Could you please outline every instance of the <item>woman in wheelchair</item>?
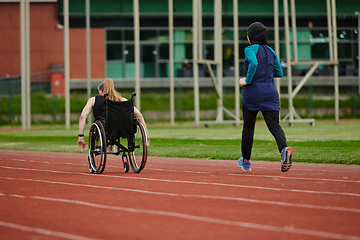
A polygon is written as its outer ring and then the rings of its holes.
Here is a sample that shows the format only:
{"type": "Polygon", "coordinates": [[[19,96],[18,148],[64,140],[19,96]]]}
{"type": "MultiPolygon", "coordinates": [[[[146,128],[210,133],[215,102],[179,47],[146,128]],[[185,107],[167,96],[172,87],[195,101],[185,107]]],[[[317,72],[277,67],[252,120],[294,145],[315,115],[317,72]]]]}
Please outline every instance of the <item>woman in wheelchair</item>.
{"type": "MultiPolygon", "coordinates": [[[[119,155],[121,152],[125,173],[129,168],[128,159],[134,172],[139,172],[144,168],[147,157],[147,148],[149,145],[150,139],[143,116],[137,108],[133,104],[133,98],[129,101],[116,91],[114,87],[114,83],[111,79],[107,78],[98,86],[99,95],[89,99],[83,109],[79,119],[78,150],[82,153],[86,147],[86,143],[84,140],[84,131],[87,118],[93,110],[95,121],[90,128],[89,137],[89,154],[88,159],[90,166],[90,172],[102,173],[105,167],[106,155],[111,154],[119,155]],[[118,106],[125,106],[126,113],[116,112],[123,116],[128,116],[125,118],[115,118],[112,111],[118,106]],[[128,146],[120,144],[121,139],[127,139],[128,146]],[[119,130],[119,125],[126,129],[119,130]],[[111,119],[117,119],[112,122],[111,119]]],[[[136,95],[134,93],[132,97],[136,95]]]]}

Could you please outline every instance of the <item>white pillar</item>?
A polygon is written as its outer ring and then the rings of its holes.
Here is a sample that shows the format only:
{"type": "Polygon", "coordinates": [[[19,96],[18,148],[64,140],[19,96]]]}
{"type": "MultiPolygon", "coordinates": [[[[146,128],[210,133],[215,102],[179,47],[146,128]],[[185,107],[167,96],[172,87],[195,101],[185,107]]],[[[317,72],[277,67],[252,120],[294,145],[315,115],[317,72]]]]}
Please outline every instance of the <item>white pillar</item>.
{"type": "Polygon", "coordinates": [[[25,48],[26,50],[25,37],[25,0],[21,0],[20,3],[20,39],[21,59],[21,108],[22,130],[25,131],[26,129],[26,53],[25,48]]]}
{"type": "Polygon", "coordinates": [[[30,130],[31,128],[31,79],[30,58],[30,2],[31,1],[27,0],[25,2],[25,28],[26,26],[25,33],[25,42],[26,62],[26,74],[25,72],[26,78],[26,116],[27,120],[26,121],[27,125],[27,129],[30,130]]]}
{"type": "MultiPolygon", "coordinates": [[[[90,0],[86,0],[86,42],[87,62],[87,98],[89,99],[91,96],[91,54],[90,27],[90,0]]],[[[92,122],[92,115],[90,114],[88,118],[88,125],[90,126],[92,122]]]]}
{"type": "Polygon", "coordinates": [[[134,31],[134,41],[135,47],[134,45],[135,63],[135,91],[138,95],[135,99],[136,104],[135,104],[139,111],[141,110],[141,100],[140,89],[141,91],[140,84],[140,32],[139,27],[140,29],[139,16],[139,0],[134,0],[133,3],[133,11],[134,31]]]}
{"type": "Polygon", "coordinates": [[[295,4],[295,0],[291,0],[291,16],[292,26],[293,44],[293,49],[294,61],[297,62],[298,62],[298,52],[297,35],[296,18],[295,4]]]}
{"type": "Polygon", "coordinates": [[[286,49],[286,56],[287,68],[288,88],[289,109],[289,119],[291,125],[294,118],[293,110],[292,91],[292,80],[291,61],[290,43],[289,28],[289,23],[288,4],[288,0],[283,0],[284,16],[285,31],[286,49]]]}
{"type": "Polygon", "coordinates": [[[203,29],[202,16],[203,18],[202,9],[202,0],[197,0],[198,4],[197,13],[197,17],[198,21],[197,24],[199,28],[198,29],[197,33],[198,47],[198,59],[203,59],[203,29]]]}
{"type": "Polygon", "coordinates": [[[330,61],[334,61],[333,46],[332,30],[331,9],[331,5],[330,0],[326,0],[327,10],[327,20],[328,30],[329,48],[329,55],[330,61]]]}
{"type": "MultiPolygon", "coordinates": [[[[275,47],[275,51],[279,59],[280,62],[280,49],[279,24],[279,4],[278,0],[274,0],[274,33],[275,47]]],[[[275,78],[276,85],[278,92],[280,98],[281,90],[280,78],[275,78]]]]}
{"type": "Polygon", "coordinates": [[[173,0],[168,0],[168,8],[169,28],[169,67],[170,87],[170,119],[171,125],[175,125],[175,117],[174,96],[174,47],[174,43],[173,22],[173,0]]]}
{"type": "Polygon", "coordinates": [[[69,54],[70,56],[69,43],[69,0],[64,0],[64,59],[65,79],[65,121],[66,129],[69,130],[70,128],[70,88],[69,84],[70,74],[70,59],[69,54]]]}
{"type": "Polygon", "coordinates": [[[354,13],[358,16],[358,93],[360,96],[360,13],[358,12],[354,13]]]}
{"type": "MultiPolygon", "coordinates": [[[[333,41],[334,57],[334,61],[338,62],[338,56],[337,37],[337,31],[336,12],[336,0],[331,0],[332,8],[332,21],[333,27],[332,25],[333,33],[333,41]]],[[[338,68],[338,64],[335,64],[334,67],[334,82],[335,102],[335,124],[338,124],[339,122],[339,89],[338,68]]]]}
{"type": "Polygon", "coordinates": [[[241,123],[237,120],[240,120],[240,91],[239,80],[240,76],[239,63],[239,37],[238,16],[238,2],[237,0],[233,0],[233,21],[234,41],[234,76],[235,80],[234,84],[235,90],[235,110],[236,122],[236,126],[237,126],[241,123]]]}
{"type": "Polygon", "coordinates": [[[193,68],[194,88],[194,109],[195,127],[199,127],[200,121],[200,117],[199,96],[199,78],[198,57],[198,7],[197,0],[193,0],[193,17],[192,15],[193,23],[193,68]]]}
{"type": "Polygon", "coordinates": [[[220,95],[218,98],[217,103],[217,116],[216,121],[222,122],[223,120],[223,68],[222,63],[223,59],[222,54],[222,1],[220,0],[214,0],[214,14],[215,12],[214,21],[214,32],[215,36],[214,51],[214,60],[219,63],[217,66],[217,71],[218,87],[220,95]]]}

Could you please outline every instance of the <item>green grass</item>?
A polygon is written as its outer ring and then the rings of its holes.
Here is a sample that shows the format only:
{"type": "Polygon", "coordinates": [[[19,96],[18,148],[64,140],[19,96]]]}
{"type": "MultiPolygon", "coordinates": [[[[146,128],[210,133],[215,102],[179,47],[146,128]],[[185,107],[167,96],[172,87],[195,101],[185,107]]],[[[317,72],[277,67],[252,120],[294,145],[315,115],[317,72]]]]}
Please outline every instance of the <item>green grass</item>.
{"type": "MultiPolygon", "coordinates": [[[[177,139],[164,139],[158,138],[151,141],[155,148],[150,150],[152,155],[170,157],[180,157],[197,158],[233,160],[240,158],[240,148],[241,140],[199,140],[177,139]]],[[[360,152],[359,147],[360,141],[345,141],[339,140],[337,141],[312,141],[300,142],[290,141],[288,144],[295,150],[294,161],[312,163],[325,163],[356,164],[360,164],[360,152]]],[[[255,140],[253,148],[252,159],[253,160],[280,161],[280,155],[277,149],[277,144],[273,141],[259,140],[255,140]]]]}
{"type": "MultiPolygon", "coordinates": [[[[167,124],[148,124],[148,130],[151,138],[149,152],[149,156],[157,156],[204,159],[213,159],[234,160],[240,157],[241,134],[242,126],[236,127],[229,125],[212,125],[208,128],[204,126],[195,129],[192,123],[179,123],[174,126],[167,124]]],[[[296,124],[292,127],[286,124],[282,125],[288,140],[288,145],[294,148],[294,161],[298,162],[360,165],[360,121],[336,124],[331,120],[330,122],[319,122],[313,127],[308,124],[296,124]]],[[[74,124],[68,132],[64,126],[40,126],[28,131],[0,129],[0,149],[58,152],[77,152],[77,140],[78,126],[74,124]]],[[[280,155],[277,149],[276,143],[263,122],[259,122],[256,126],[255,133],[255,139],[252,154],[252,160],[280,161],[280,155]]],[[[89,132],[87,127],[84,132],[89,132]]]]}

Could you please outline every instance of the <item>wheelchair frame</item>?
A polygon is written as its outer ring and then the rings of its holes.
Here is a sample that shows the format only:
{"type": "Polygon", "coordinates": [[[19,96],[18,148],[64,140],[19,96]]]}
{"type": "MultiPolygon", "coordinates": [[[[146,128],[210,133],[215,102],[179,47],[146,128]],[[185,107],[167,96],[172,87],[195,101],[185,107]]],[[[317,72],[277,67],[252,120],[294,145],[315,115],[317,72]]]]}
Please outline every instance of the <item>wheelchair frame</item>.
{"type": "MultiPolygon", "coordinates": [[[[105,101],[105,107],[106,119],[102,118],[97,118],[91,126],[89,132],[89,136],[88,145],[89,149],[88,160],[90,173],[96,172],[96,173],[101,174],[105,169],[107,154],[120,155],[121,153],[124,171],[125,172],[129,172],[129,162],[132,169],[135,173],[139,173],[144,168],[146,164],[148,150],[147,143],[147,138],[145,128],[134,116],[134,97],[137,93],[133,93],[130,100],[122,102],[116,102],[107,99],[108,93],[104,93],[105,101]],[[125,115],[120,117],[125,120],[124,124],[110,123],[109,110],[109,102],[116,105],[127,104],[123,109],[130,110],[130,119],[125,119],[125,115]],[[121,143],[121,139],[127,139],[127,146],[121,143]],[[108,153],[108,146],[112,146],[115,150],[111,149],[108,153]],[[124,129],[124,125],[129,126],[130,124],[130,129],[124,129]]],[[[116,111],[117,117],[119,113],[119,109],[110,109],[116,111]]]]}

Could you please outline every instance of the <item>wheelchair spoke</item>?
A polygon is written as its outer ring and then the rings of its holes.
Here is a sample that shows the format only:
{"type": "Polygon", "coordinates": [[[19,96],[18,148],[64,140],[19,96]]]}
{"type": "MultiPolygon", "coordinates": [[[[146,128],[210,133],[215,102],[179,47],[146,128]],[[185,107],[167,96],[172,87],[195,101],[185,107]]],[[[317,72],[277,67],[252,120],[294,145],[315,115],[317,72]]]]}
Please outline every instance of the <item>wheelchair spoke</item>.
{"type": "Polygon", "coordinates": [[[101,122],[99,121],[95,121],[95,123],[91,126],[90,130],[89,139],[89,161],[90,165],[94,171],[100,174],[104,171],[106,160],[106,138],[104,128],[101,122]]]}
{"type": "Polygon", "coordinates": [[[135,140],[134,138],[135,143],[133,152],[129,155],[130,164],[134,172],[137,173],[141,171],[145,166],[147,158],[147,145],[142,143],[146,142],[146,138],[144,126],[137,122],[137,127],[135,135],[135,140]]]}

